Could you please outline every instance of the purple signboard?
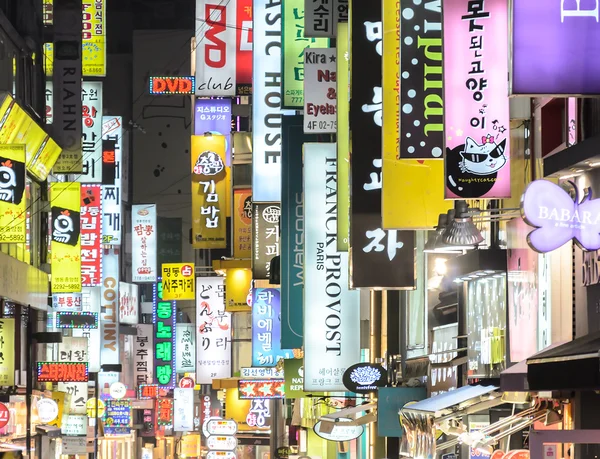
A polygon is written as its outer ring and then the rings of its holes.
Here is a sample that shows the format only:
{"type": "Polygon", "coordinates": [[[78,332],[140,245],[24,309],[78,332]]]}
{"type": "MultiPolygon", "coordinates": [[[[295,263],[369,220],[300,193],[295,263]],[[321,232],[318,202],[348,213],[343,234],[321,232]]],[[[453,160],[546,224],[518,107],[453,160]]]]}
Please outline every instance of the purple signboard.
{"type": "Polygon", "coordinates": [[[591,251],[600,249],[600,199],[591,199],[591,192],[585,196],[580,202],[577,195],[573,198],[561,187],[551,182],[544,180],[537,180],[528,185],[522,198],[521,208],[524,221],[535,228],[528,236],[528,242],[531,248],[541,253],[553,251],[573,239],[577,242],[582,249],[591,251]]]}
{"type": "Polygon", "coordinates": [[[294,358],[292,350],[281,350],[281,306],[280,289],[276,288],[254,288],[253,292],[252,315],[252,367],[275,367],[280,359],[294,358]]]}
{"type": "Polygon", "coordinates": [[[559,95],[576,94],[587,95],[600,94],[600,62],[597,58],[600,54],[600,26],[599,2],[594,0],[586,2],[573,1],[519,0],[513,0],[512,5],[513,9],[512,94],[538,94],[559,95]]]}
{"type": "Polygon", "coordinates": [[[225,136],[226,146],[226,165],[231,167],[231,99],[227,98],[225,99],[197,99],[195,103],[194,114],[194,135],[203,135],[207,133],[217,134],[225,136]]]}
{"type": "Polygon", "coordinates": [[[446,178],[445,199],[475,198],[510,198],[510,139],[508,85],[508,44],[499,38],[508,34],[508,16],[506,0],[471,1],[467,0],[445,0],[443,4],[443,40],[444,46],[443,63],[445,164],[446,178]]]}

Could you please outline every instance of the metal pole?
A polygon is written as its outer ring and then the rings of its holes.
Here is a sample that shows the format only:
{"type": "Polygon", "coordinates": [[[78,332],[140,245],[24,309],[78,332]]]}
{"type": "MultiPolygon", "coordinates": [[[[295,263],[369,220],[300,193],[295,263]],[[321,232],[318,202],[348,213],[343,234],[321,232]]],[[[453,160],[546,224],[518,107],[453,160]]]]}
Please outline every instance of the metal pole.
{"type": "Polygon", "coordinates": [[[26,375],[26,446],[27,458],[29,459],[31,455],[31,402],[32,394],[33,376],[34,368],[32,360],[33,335],[31,314],[32,310],[30,304],[28,306],[26,337],[27,348],[26,353],[26,366],[27,370],[26,375]]]}

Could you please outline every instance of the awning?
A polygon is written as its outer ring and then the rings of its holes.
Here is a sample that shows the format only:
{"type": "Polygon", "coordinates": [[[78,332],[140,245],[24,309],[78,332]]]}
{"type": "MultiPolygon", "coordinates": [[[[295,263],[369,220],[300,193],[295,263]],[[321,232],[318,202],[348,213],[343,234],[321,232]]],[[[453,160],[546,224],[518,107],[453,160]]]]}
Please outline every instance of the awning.
{"type": "Polygon", "coordinates": [[[502,372],[500,376],[500,388],[502,392],[529,392],[530,390],[529,384],[527,378],[527,360],[537,358],[539,355],[557,347],[563,344],[563,341],[549,346],[542,351],[535,354],[528,359],[525,359],[519,362],[502,372]]]}
{"type": "Polygon", "coordinates": [[[335,424],[342,423],[346,426],[354,425],[355,426],[364,425],[377,420],[377,416],[375,411],[366,414],[366,415],[354,418],[359,413],[372,410],[376,410],[377,406],[377,402],[373,402],[371,403],[366,403],[352,407],[348,407],[322,416],[318,419],[322,421],[332,422],[335,424]]]}
{"type": "Polygon", "coordinates": [[[600,332],[596,332],[537,354],[527,360],[527,377],[530,391],[584,390],[600,390],[600,332]]]}

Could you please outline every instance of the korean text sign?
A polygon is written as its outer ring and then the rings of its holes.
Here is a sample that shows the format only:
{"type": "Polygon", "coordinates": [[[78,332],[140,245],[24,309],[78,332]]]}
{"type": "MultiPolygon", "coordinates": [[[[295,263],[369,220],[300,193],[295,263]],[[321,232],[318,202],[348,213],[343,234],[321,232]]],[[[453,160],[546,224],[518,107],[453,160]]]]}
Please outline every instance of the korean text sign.
{"type": "Polygon", "coordinates": [[[508,32],[508,8],[505,0],[487,0],[483,2],[464,0],[457,1],[445,0],[443,4],[443,14],[444,124],[446,187],[445,195],[446,199],[465,198],[510,198],[510,124],[508,90],[508,44],[497,37],[505,37],[508,32]]]}
{"type": "Polygon", "coordinates": [[[169,263],[162,265],[162,297],[165,301],[176,300],[195,300],[195,271],[194,264],[188,263],[169,263]]]}
{"type": "Polygon", "coordinates": [[[80,207],[80,184],[76,182],[53,182],[50,186],[50,196],[52,220],[52,249],[51,253],[52,265],[52,293],[58,293],[81,292],[81,241],[80,234],[81,230],[80,207]]]}
{"type": "Polygon", "coordinates": [[[103,116],[102,137],[103,140],[114,141],[114,153],[115,175],[114,184],[108,184],[102,185],[103,221],[102,231],[103,229],[102,243],[112,245],[121,245],[121,239],[122,192],[121,173],[122,149],[122,118],[103,116]]]}
{"type": "Polygon", "coordinates": [[[134,382],[138,387],[141,385],[147,385],[153,383],[154,378],[153,355],[153,324],[136,324],[137,332],[134,341],[134,382]]]}
{"type": "Polygon", "coordinates": [[[157,268],[157,213],[155,204],[132,205],[132,280],[137,283],[146,282],[156,282],[158,277],[157,268]]]}
{"type": "Polygon", "coordinates": [[[250,258],[252,249],[252,193],[251,189],[235,189],[234,194],[233,225],[234,237],[234,258],[250,258]]]}
{"type": "Polygon", "coordinates": [[[82,37],[83,59],[82,65],[84,76],[106,76],[106,41],[105,18],[105,0],[95,0],[93,1],[82,1],[83,19],[82,26],[83,30],[82,37]]]}
{"type": "Polygon", "coordinates": [[[177,312],[175,302],[165,300],[158,298],[154,306],[154,378],[156,383],[162,388],[174,388],[176,375],[175,368],[175,361],[176,345],[175,336],[176,316],[177,312]]]}
{"type": "Polygon", "coordinates": [[[0,145],[0,171],[2,171],[2,180],[0,192],[0,243],[22,243],[26,242],[26,217],[27,197],[25,188],[25,181],[26,173],[25,168],[26,154],[25,145],[0,145]]]}
{"type": "Polygon", "coordinates": [[[103,111],[103,82],[84,81],[82,84],[82,117],[83,117],[82,130],[83,172],[77,181],[84,183],[102,183],[102,127],[103,119],[102,115],[103,111]]]}
{"type": "Polygon", "coordinates": [[[104,253],[102,259],[103,267],[101,293],[101,309],[100,314],[101,336],[101,341],[100,358],[101,364],[120,364],[119,315],[119,278],[120,274],[119,263],[119,249],[104,249],[104,253]]]}
{"type": "Polygon", "coordinates": [[[15,366],[14,357],[15,353],[13,348],[15,336],[15,324],[14,319],[0,319],[0,385],[5,386],[14,386],[15,380],[15,366]]]}
{"type": "Polygon", "coordinates": [[[231,314],[226,312],[224,303],[225,295],[223,277],[197,277],[196,319],[197,353],[196,384],[211,384],[213,379],[222,378],[227,378],[231,376],[231,314]]]}
{"type": "Polygon", "coordinates": [[[252,0],[237,0],[236,37],[236,69],[237,95],[248,95],[252,94],[252,76],[253,34],[252,7],[252,0]]]}
{"type": "Polygon", "coordinates": [[[80,208],[81,228],[81,263],[82,285],[88,287],[94,287],[99,286],[101,282],[102,270],[102,192],[100,185],[81,184],[81,204],[80,208]]]}
{"type": "Polygon", "coordinates": [[[220,135],[225,138],[226,166],[231,166],[231,120],[232,116],[231,109],[232,100],[226,97],[221,99],[196,99],[194,110],[194,134],[197,136],[204,136],[205,132],[214,135],[220,135]]]}
{"type": "Polygon", "coordinates": [[[225,137],[221,135],[203,136],[192,136],[191,164],[192,176],[192,244],[195,249],[226,248],[226,219],[225,215],[227,190],[226,179],[225,137]]]}
{"type": "Polygon", "coordinates": [[[177,373],[192,373],[195,371],[196,363],[196,349],[195,338],[196,336],[193,324],[177,324],[176,331],[176,346],[177,350],[176,361],[176,369],[177,373]]]}
{"type": "Polygon", "coordinates": [[[337,53],[335,48],[307,48],[304,52],[304,110],[305,116],[304,133],[335,133],[337,129],[337,96],[336,59],[337,53]]]}
{"type": "Polygon", "coordinates": [[[274,288],[253,288],[252,316],[252,365],[258,367],[262,366],[271,367],[276,366],[280,359],[292,358],[293,354],[291,350],[281,350],[281,298],[280,289],[274,288]]]}
{"type": "Polygon", "coordinates": [[[37,362],[37,378],[38,382],[52,382],[56,383],[61,382],[88,382],[88,366],[87,362],[83,363],[71,362],[37,362]]]}
{"type": "Polygon", "coordinates": [[[123,433],[128,432],[131,422],[131,400],[121,400],[109,399],[105,401],[105,412],[103,416],[105,430],[106,428],[108,433],[123,433]]]}
{"type": "Polygon", "coordinates": [[[254,203],[252,215],[253,221],[253,242],[252,271],[254,279],[269,279],[271,260],[276,256],[280,254],[279,225],[280,213],[280,207],[279,203],[264,203],[260,204],[254,203]]]}
{"type": "Polygon", "coordinates": [[[348,22],[348,0],[304,0],[304,37],[337,37],[338,22],[348,22]]]}

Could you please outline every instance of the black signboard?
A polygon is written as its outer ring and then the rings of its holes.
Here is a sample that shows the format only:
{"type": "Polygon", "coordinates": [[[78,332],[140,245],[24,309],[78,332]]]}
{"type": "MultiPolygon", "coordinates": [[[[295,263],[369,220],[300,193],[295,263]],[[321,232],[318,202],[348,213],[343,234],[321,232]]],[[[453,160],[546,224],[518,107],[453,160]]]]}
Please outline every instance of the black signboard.
{"type": "Polygon", "coordinates": [[[116,177],[116,140],[102,140],[102,185],[114,185],[116,177]]]}
{"type": "Polygon", "coordinates": [[[386,387],[388,377],[387,370],[378,364],[366,363],[358,363],[350,367],[344,372],[343,379],[343,384],[349,391],[357,393],[367,393],[376,392],[379,387],[386,387]]]}
{"type": "Polygon", "coordinates": [[[381,97],[382,81],[380,46],[382,35],[382,19],[381,4],[378,9],[370,2],[354,2],[352,12],[352,93],[350,118],[352,135],[351,168],[351,227],[350,231],[351,247],[351,286],[355,288],[415,288],[414,252],[415,244],[415,232],[409,231],[383,230],[381,213],[382,121],[381,97]]]}
{"type": "Polygon", "coordinates": [[[56,328],[75,329],[98,329],[98,313],[94,312],[56,312],[56,328]]]}
{"type": "Polygon", "coordinates": [[[271,260],[280,254],[279,221],[280,220],[280,203],[253,203],[252,226],[252,237],[254,242],[252,249],[252,267],[253,279],[269,279],[270,273],[271,260]]]}

